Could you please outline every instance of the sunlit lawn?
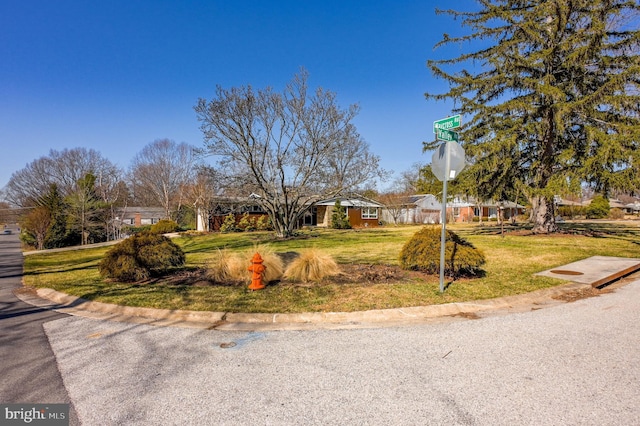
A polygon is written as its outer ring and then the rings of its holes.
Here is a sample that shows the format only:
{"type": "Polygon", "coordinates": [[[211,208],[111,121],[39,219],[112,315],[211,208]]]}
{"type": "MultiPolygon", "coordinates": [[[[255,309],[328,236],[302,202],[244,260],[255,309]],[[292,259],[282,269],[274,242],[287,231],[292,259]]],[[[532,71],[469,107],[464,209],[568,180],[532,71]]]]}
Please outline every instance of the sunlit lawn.
{"type": "MultiPolygon", "coordinates": [[[[166,285],[161,281],[151,284],[130,284],[107,282],[98,275],[97,264],[109,248],[96,248],[25,256],[25,285],[50,288],[73,295],[102,302],[159,308],[237,312],[272,312],[351,311],[424,305],[492,298],[523,293],[562,284],[564,281],[532,275],[538,272],[595,255],[640,258],[640,227],[638,223],[601,224],[563,224],[564,230],[591,234],[595,236],[561,234],[546,236],[523,235],[507,232],[502,236],[498,226],[461,225],[453,224],[446,227],[467,239],[484,252],[487,260],[483,277],[453,281],[443,295],[439,293],[439,276],[431,276],[426,279],[379,284],[318,284],[296,285],[284,282],[253,292],[242,286],[206,286],[166,285]]],[[[355,263],[397,265],[399,252],[403,245],[420,227],[416,226],[389,227],[359,230],[334,230],[318,229],[303,232],[300,239],[276,240],[266,232],[182,236],[174,240],[187,252],[187,269],[206,266],[208,260],[217,249],[246,250],[262,245],[269,245],[275,252],[289,252],[314,247],[332,255],[338,263],[355,263]]]]}

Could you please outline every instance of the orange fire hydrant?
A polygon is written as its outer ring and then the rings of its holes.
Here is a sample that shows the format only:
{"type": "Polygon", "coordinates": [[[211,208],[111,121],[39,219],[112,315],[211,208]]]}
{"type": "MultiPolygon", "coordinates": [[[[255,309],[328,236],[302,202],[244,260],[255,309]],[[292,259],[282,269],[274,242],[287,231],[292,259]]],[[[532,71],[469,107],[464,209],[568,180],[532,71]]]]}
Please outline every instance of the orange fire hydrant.
{"type": "Polygon", "coordinates": [[[255,253],[251,261],[252,265],[248,267],[248,271],[252,271],[252,281],[248,288],[252,290],[259,290],[265,288],[265,284],[263,282],[263,274],[267,267],[263,265],[263,260],[259,253],[255,253]]]}

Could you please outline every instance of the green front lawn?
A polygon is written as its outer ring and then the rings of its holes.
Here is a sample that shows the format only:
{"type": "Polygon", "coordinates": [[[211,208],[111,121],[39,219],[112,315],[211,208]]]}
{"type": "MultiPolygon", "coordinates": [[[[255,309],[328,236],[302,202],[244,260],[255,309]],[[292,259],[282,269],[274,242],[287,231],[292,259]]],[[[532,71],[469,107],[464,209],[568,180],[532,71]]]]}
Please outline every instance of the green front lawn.
{"type": "MultiPolygon", "coordinates": [[[[140,284],[106,282],[98,275],[97,264],[109,248],[96,248],[25,256],[24,285],[51,288],[65,293],[101,302],[143,307],[234,312],[268,312],[351,311],[437,304],[492,298],[523,293],[558,285],[564,281],[532,275],[538,272],[595,255],[640,258],[640,225],[620,223],[586,224],[563,224],[565,231],[577,233],[542,236],[529,235],[525,232],[509,232],[501,236],[499,227],[451,224],[446,227],[470,241],[485,254],[487,260],[484,277],[458,280],[452,283],[444,294],[439,294],[439,276],[383,283],[325,284],[297,284],[282,282],[254,292],[243,286],[223,286],[174,284],[166,280],[140,284]]],[[[302,238],[289,240],[276,240],[267,232],[183,236],[174,240],[187,254],[187,270],[206,266],[208,260],[217,249],[246,250],[259,245],[269,245],[275,252],[288,252],[313,247],[332,255],[338,263],[398,265],[398,257],[401,247],[420,227],[414,226],[388,227],[358,230],[332,230],[320,229],[304,232],[302,238]]]]}

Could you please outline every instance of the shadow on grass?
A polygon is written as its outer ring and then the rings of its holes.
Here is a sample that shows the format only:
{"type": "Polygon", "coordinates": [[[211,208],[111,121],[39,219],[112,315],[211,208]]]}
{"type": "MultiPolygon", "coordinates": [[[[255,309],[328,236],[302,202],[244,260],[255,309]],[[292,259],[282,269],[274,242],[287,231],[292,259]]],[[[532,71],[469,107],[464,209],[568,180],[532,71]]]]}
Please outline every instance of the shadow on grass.
{"type": "Polygon", "coordinates": [[[33,258],[28,259],[32,264],[33,270],[24,272],[23,275],[31,275],[35,276],[43,274],[54,273],[80,271],[92,267],[97,267],[98,263],[104,257],[104,253],[99,255],[87,256],[80,256],[76,259],[66,258],[62,260],[57,258],[53,261],[51,261],[47,258],[33,260],[33,258]]]}
{"type": "Polygon", "coordinates": [[[568,235],[577,235],[598,238],[613,238],[630,242],[640,246],[640,226],[634,226],[623,223],[599,222],[563,222],[558,224],[559,232],[555,234],[536,234],[532,233],[532,225],[527,223],[505,224],[503,228],[500,224],[480,225],[474,228],[459,231],[460,234],[475,235],[509,235],[529,236],[568,235]]]}
{"type": "Polygon", "coordinates": [[[237,238],[231,239],[229,234],[211,234],[208,239],[200,236],[185,236],[180,243],[181,248],[186,252],[191,254],[200,253],[211,253],[217,250],[250,248],[258,244],[275,242],[279,241],[276,237],[270,234],[260,233],[236,233],[237,238]]]}
{"type": "Polygon", "coordinates": [[[640,226],[636,227],[625,224],[589,222],[582,223],[563,223],[559,224],[559,228],[564,232],[597,237],[605,237],[609,236],[621,238],[636,238],[640,237],[640,226]]]}

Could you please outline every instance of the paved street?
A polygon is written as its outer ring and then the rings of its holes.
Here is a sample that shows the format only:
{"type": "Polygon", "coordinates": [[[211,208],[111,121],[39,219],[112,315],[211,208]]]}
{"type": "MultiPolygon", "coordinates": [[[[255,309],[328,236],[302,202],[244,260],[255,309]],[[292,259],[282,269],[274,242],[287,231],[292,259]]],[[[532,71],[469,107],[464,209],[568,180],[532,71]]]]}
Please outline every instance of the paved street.
{"type": "MultiPolygon", "coordinates": [[[[194,425],[213,424],[236,425],[425,425],[635,425],[640,417],[640,279],[631,283],[600,296],[528,311],[473,320],[462,319],[416,325],[367,329],[245,332],[166,327],[101,320],[41,312],[51,316],[42,322],[68,395],[82,425],[194,425]]],[[[12,367],[28,377],[34,372],[17,363],[12,367]]],[[[36,361],[38,365],[52,365],[48,358],[36,361]]],[[[32,313],[11,318],[37,318],[32,313]]],[[[19,388],[22,384],[15,378],[11,386],[19,388]]],[[[56,402],[64,401],[63,395],[56,398],[56,402]]]]}
{"type": "Polygon", "coordinates": [[[415,326],[361,330],[331,330],[259,332],[237,332],[159,327],[68,317],[44,324],[67,388],[84,425],[232,424],[403,425],[407,424],[462,425],[633,425],[640,416],[640,320],[640,280],[609,294],[525,313],[415,326]]]}
{"type": "MultiPolygon", "coordinates": [[[[23,262],[18,234],[0,235],[0,361],[0,403],[71,403],[62,381],[55,358],[43,329],[43,324],[67,316],[46,310],[25,303],[13,295],[14,290],[21,287],[22,269],[23,262]]],[[[70,407],[71,424],[78,424],[74,409],[70,407]]]]}

